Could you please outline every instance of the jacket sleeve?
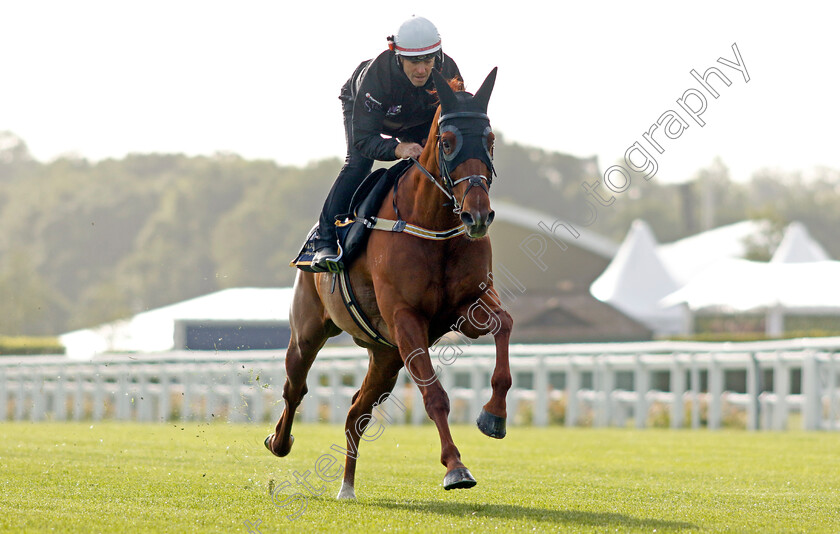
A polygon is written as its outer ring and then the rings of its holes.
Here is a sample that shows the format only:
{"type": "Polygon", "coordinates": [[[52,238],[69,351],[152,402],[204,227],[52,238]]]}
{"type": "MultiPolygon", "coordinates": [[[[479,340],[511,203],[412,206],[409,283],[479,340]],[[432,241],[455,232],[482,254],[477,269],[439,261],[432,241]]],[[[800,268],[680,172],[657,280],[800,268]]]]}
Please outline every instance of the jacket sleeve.
{"type": "Polygon", "coordinates": [[[357,92],[353,109],[352,128],[353,146],[368,158],[381,161],[396,161],[395,149],[399,143],[395,138],[384,138],[380,135],[383,131],[386,101],[389,97],[379,77],[388,75],[380,69],[381,65],[373,64],[362,80],[357,92]]]}

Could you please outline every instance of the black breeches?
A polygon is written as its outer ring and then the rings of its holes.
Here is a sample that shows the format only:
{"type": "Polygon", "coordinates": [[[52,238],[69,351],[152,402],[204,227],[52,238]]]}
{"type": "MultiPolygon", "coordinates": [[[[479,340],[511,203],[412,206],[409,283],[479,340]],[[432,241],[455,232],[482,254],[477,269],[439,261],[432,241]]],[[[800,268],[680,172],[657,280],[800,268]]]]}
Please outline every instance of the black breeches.
{"type": "Polygon", "coordinates": [[[370,172],[374,161],[364,156],[353,146],[352,133],[352,103],[343,102],[345,134],[347,146],[347,153],[344,164],[325,201],[319,220],[319,233],[321,238],[319,247],[336,241],[335,222],[335,215],[348,213],[353,194],[360,183],[370,172]]]}

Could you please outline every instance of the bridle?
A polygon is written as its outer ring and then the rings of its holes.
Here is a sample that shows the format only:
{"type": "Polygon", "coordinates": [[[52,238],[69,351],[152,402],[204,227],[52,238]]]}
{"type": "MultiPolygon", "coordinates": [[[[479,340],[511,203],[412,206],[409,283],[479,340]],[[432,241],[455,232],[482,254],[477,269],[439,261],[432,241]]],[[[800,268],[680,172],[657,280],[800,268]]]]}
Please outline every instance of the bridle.
{"type": "Polygon", "coordinates": [[[496,173],[493,163],[492,155],[488,147],[488,137],[492,130],[489,124],[489,118],[485,113],[468,111],[460,111],[441,115],[438,121],[439,129],[437,144],[442,184],[426,169],[415,158],[411,158],[412,162],[452,201],[454,214],[460,214],[467,195],[473,187],[479,187],[488,194],[493,177],[496,173]],[[449,164],[456,166],[463,161],[474,157],[483,160],[490,170],[490,176],[475,174],[467,176],[454,180],[451,176],[449,164]],[[472,128],[462,125],[466,133],[462,132],[455,123],[450,123],[457,119],[476,119],[488,123],[480,134],[472,128]],[[442,133],[451,132],[455,137],[455,148],[449,155],[445,152],[442,141],[442,133]],[[454,188],[464,182],[468,182],[468,186],[465,191],[460,202],[454,197],[454,188]],[[465,137],[472,141],[470,148],[466,147],[464,141],[465,137]],[[481,151],[475,146],[476,141],[480,144],[481,151]]]}

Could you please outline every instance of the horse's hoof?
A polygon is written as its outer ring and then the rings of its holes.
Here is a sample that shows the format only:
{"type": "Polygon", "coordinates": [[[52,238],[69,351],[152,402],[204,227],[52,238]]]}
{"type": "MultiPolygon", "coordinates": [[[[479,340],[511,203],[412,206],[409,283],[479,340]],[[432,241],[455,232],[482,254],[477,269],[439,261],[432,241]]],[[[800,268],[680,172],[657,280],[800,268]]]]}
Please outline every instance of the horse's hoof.
{"type": "Polygon", "coordinates": [[[343,481],[339,492],[336,498],[340,500],[351,499],[356,499],[354,488],[352,485],[350,485],[343,481]]]}
{"type": "Polygon", "coordinates": [[[276,456],[280,457],[284,457],[288,455],[294,442],[294,436],[290,435],[289,439],[289,443],[285,450],[280,451],[279,453],[274,451],[272,447],[273,438],[275,434],[270,434],[264,439],[264,444],[269,451],[276,456]]]}
{"type": "Polygon", "coordinates": [[[491,414],[483,409],[476,421],[476,423],[480,431],[486,435],[493,438],[500,439],[504,438],[506,434],[506,421],[504,418],[491,414]]]}
{"type": "Polygon", "coordinates": [[[446,474],[444,481],[444,490],[457,489],[468,489],[478,484],[466,467],[459,467],[461,468],[456,468],[446,474]]]}

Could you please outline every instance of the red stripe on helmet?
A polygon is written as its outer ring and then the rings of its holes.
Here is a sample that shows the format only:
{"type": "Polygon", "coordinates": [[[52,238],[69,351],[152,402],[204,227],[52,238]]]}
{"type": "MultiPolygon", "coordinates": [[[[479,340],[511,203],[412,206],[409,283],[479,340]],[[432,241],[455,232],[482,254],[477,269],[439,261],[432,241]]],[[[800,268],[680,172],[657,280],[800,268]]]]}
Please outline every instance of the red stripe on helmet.
{"type": "Polygon", "coordinates": [[[396,50],[403,52],[421,52],[425,51],[430,50],[441,45],[441,40],[429,46],[421,48],[405,48],[398,45],[395,45],[396,50]]]}

